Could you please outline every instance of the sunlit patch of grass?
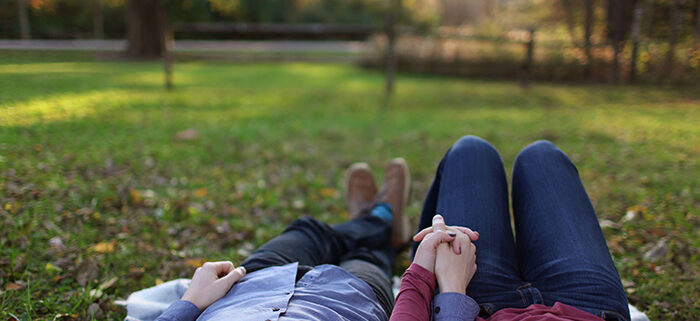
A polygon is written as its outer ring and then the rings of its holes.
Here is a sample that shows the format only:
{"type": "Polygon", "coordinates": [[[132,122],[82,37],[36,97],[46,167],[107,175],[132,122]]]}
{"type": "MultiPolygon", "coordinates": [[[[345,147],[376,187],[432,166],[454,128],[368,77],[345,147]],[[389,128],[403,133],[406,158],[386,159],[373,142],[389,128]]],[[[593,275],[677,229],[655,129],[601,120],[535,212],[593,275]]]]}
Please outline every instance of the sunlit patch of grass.
{"type": "Polygon", "coordinates": [[[3,116],[0,122],[0,126],[29,126],[43,123],[61,121],[69,121],[102,114],[112,109],[125,106],[133,101],[133,97],[128,91],[122,90],[102,90],[93,92],[79,93],[73,93],[59,94],[41,98],[17,104],[12,102],[0,104],[3,116]]]}

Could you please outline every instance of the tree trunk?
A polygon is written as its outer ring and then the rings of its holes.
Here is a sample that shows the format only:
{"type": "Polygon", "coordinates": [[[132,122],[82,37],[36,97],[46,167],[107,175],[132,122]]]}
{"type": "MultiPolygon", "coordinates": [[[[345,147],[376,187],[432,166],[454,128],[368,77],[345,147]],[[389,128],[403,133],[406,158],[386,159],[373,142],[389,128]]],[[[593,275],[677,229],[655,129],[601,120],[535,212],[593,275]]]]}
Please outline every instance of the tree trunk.
{"type": "Polygon", "coordinates": [[[561,3],[564,9],[566,23],[568,32],[570,36],[572,43],[574,47],[578,47],[575,34],[575,22],[573,8],[573,3],[569,0],[561,0],[561,3]]]}
{"type": "Polygon", "coordinates": [[[592,76],[593,60],[592,47],[591,38],[593,29],[594,17],[594,0],[585,0],[585,14],[584,37],[584,51],[586,58],[586,65],[584,71],[584,76],[586,80],[590,80],[592,76]]]}
{"type": "Polygon", "coordinates": [[[167,16],[164,4],[162,0],[129,0],[127,15],[128,39],[128,55],[133,58],[141,59],[146,58],[157,58],[162,56],[164,46],[165,32],[167,22],[167,16]]]}
{"type": "Polygon", "coordinates": [[[396,36],[396,21],[398,17],[401,6],[401,0],[392,0],[388,12],[386,21],[387,49],[385,59],[385,108],[388,108],[390,100],[394,90],[394,81],[397,65],[395,48],[396,36]]]}
{"type": "Polygon", "coordinates": [[[694,46],[697,50],[697,46],[700,45],[700,0],[696,0],[696,24],[694,34],[694,46]]]}
{"type": "Polygon", "coordinates": [[[101,4],[101,0],[92,0],[93,12],[93,35],[95,39],[100,39],[104,38],[104,27],[102,7],[101,4]]]}
{"type": "Polygon", "coordinates": [[[620,73],[619,55],[623,47],[625,36],[625,15],[624,17],[625,9],[625,4],[624,0],[608,0],[608,38],[610,41],[614,51],[612,63],[612,70],[611,81],[618,84],[620,73]]]}
{"type": "Polygon", "coordinates": [[[679,23],[680,21],[678,13],[678,0],[671,0],[670,15],[670,28],[668,42],[669,42],[667,55],[666,60],[666,71],[662,74],[670,75],[674,75],[674,62],[675,50],[677,42],[679,30],[679,23]]]}
{"type": "Polygon", "coordinates": [[[637,72],[637,65],[640,36],[642,21],[644,12],[643,11],[644,6],[643,4],[643,0],[641,0],[636,3],[634,11],[634,18],[633,22],[631,35],[633,48],[632,49],[632,54],[630,62],[630,67],[629,82],[633,84],[636,80],[637,72]]]}
{"type": "Polygon", "coordinates": [[[21,39],[26,40],[31,38],[30,29],[30,24],[28,16],[27,5],[26,0],[18,0],[18,18],[19,22],[20,32],[21,39]]]}

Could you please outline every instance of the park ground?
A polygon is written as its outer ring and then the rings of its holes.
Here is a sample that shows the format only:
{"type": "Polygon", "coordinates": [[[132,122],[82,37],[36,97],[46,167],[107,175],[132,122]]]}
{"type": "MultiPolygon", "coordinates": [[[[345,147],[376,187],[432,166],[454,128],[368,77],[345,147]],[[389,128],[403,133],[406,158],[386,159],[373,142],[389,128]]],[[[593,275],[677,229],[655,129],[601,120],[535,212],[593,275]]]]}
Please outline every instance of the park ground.
{"type": "MultiPolygon", "coordinates": [[[[99,62],[86,52],[57,52],[0,51],[0,315],[1,319],[44,319],[123,318],[125,311],[113,303],[134,291],[179,277],[188,277],[203,260],[231,260],[238,264],[252,250],[279,233],[294,219],[306,214],[334,224],[347,219],[342,185],[344,169],[354,161],[367,161],[381,178],[383,164],[392,157],[403,156],[411,168],[414,181],[408,213],[414,224],[437,163],[449,146],[465,133],[487,138],[501,153],[508,172],[520,148],[540,138],[553,141],[572,158],[591,197],[631,303],[648,313],[652,320],[692,320],[700,316],[700,188],[697,183],[700,164],[700,94],[699,88],[671,88],[539,83],[524,91],[516,83],[406,75],[399,76],[396,96],[387,110],[382,110],[382,74],[345,65],[288,63],[250,64],[190,61],[175,66],[175,90],[165,91],[160,62],[99,62]]],[[[408,265],[406,254],[397,261],[396,273],[408,265]]]]}

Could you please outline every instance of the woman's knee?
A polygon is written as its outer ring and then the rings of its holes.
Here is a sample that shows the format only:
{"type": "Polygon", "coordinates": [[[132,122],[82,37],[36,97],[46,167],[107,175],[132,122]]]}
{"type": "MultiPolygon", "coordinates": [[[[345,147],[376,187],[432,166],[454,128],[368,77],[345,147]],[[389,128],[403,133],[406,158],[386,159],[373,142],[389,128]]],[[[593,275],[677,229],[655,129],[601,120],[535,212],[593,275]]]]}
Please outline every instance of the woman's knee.
{"type": "Polygon", "coordinates": [[[500,161],[500,157],[495,147],[485,140],[476,136],[468,135],[460,138],[451,148],[448,154],[448,158],[453,158],[464,159],[468,157],[491,157],[500,161]]]}
{"type": "Polygon", "coordinates": [[[549,162],[556,161],[562,161],[565,163],[570,163],[568,156],[555,145],[549,141],[545,140],[539,140],[529,145],[520,151],[515,160],[514,169],[523,163],[540,162],[545,161],[549,162]]]}

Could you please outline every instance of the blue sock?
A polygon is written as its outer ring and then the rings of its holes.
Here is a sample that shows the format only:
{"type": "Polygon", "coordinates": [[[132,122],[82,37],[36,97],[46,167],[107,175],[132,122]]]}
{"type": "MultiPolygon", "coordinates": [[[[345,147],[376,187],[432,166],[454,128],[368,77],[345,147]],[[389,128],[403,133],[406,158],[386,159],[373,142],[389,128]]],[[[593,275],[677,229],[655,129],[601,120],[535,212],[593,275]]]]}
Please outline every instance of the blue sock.
{"type": "Polygon", "coordinates": [[[391,223],[393,219],[392,210],[392,208],[390,204],[385,202],[380,202],[382,203],[377,203],[371,211],[370,215],[379,217],[381,219],[388,223],[391,223]]]}

